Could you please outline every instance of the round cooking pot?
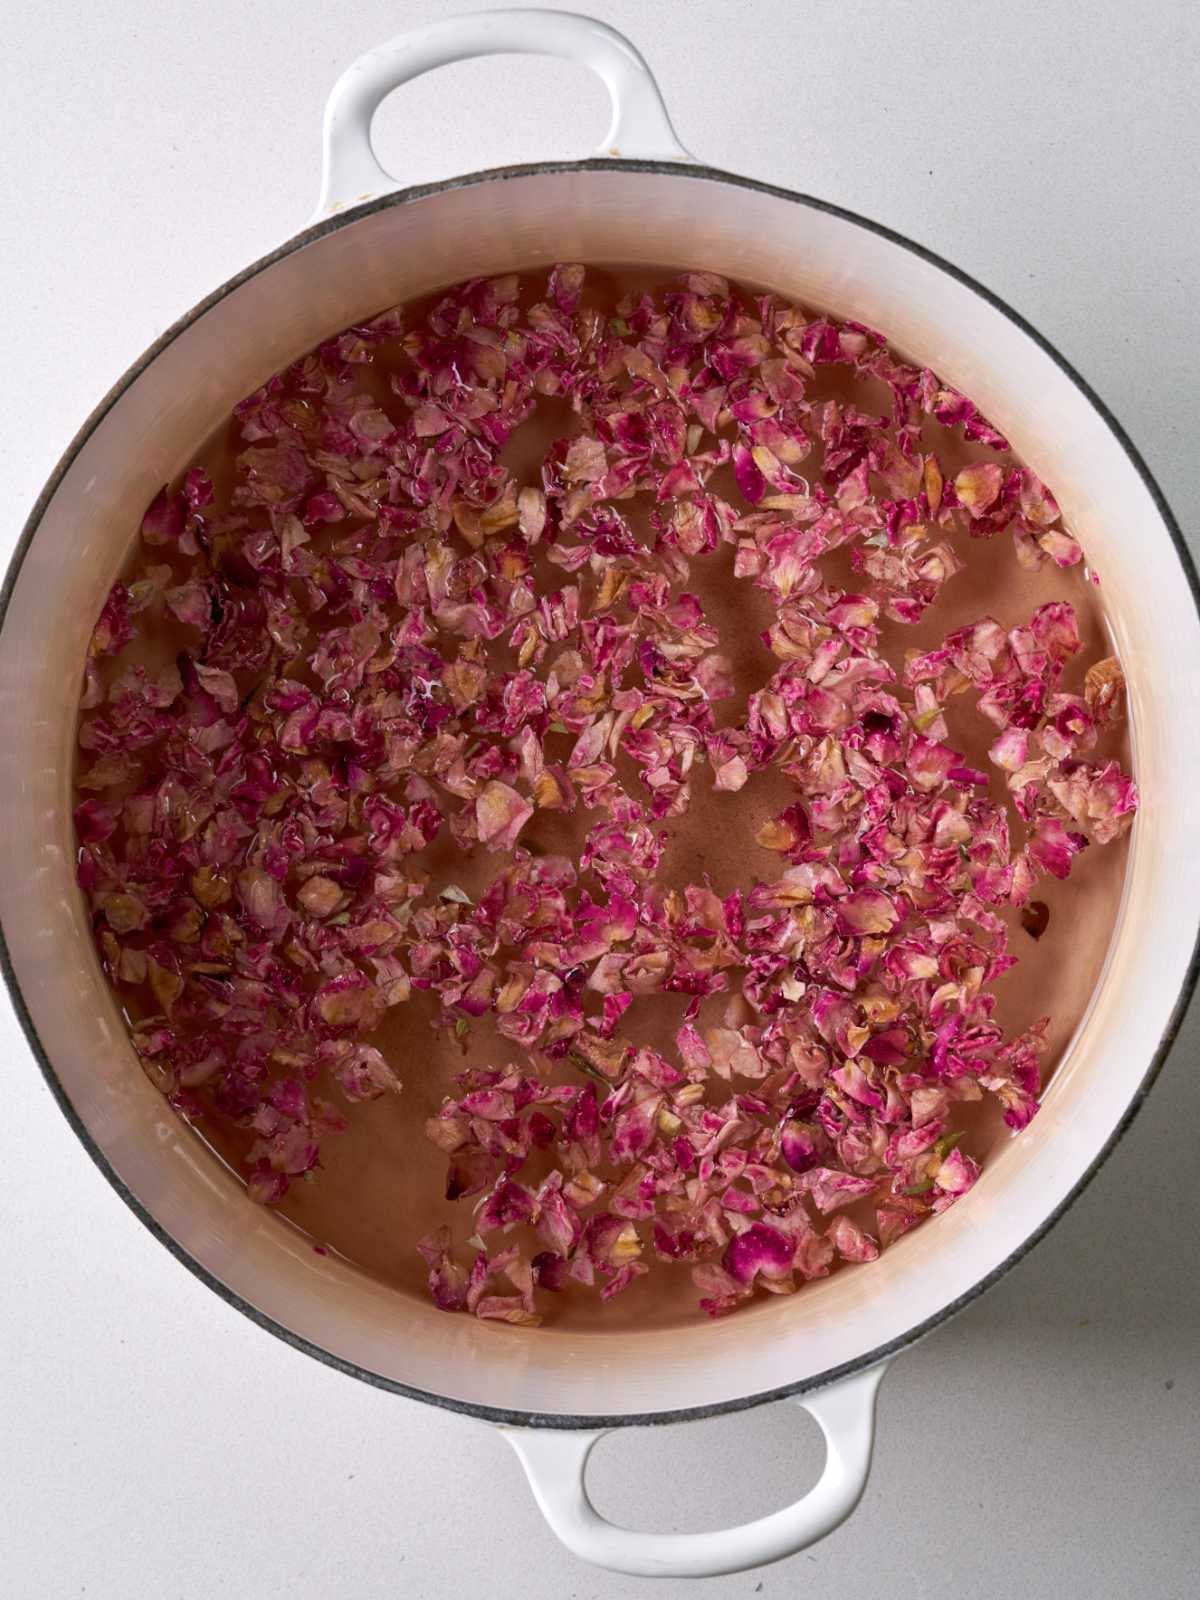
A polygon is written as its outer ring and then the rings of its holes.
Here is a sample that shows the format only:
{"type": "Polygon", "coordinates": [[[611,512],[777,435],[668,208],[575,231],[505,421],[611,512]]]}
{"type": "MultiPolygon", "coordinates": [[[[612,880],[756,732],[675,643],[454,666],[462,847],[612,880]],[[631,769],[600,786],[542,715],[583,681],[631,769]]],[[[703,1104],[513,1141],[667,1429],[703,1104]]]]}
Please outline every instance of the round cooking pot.
{"type": "Polygon", "coordinates": [[[1046,341],[985,289],[920,246],[834,205],[697,165],[680,146],[644,60],[622,36],[584,16],[498,10],[430,25],[367,54],[338,81],[327,108],[321,209],[309,228],[211,294],[141,357],[83,425],[35,506],[6,579],[0,635],[0,911],[6,980],[32,1047],[63,1110],[99,1167],[154,1234],[214,1290],[275,1335],[366,1382],[503,1426],[555,1533],[584,1559],[636,1574],[694,1576],[728,1572],[784,1556],[826,1534],[855,1507],[870,1463],[875,1393],[885,1362],[982,1291],[1047,1231],[1112,1149],[1160,1065],[1194,983],[1200,860],[1193,835],[1200,782],[1200,638],[1196,576],[1164,499],[1116,420],[1046,341]],[[971,396],[1055,493],[1102,581],[1108,619],[1128,677],[1135,770],[1141,793],[1122,904],[1100,982],[1030,1128],[993,1152],[971,1194],[866,1267],[854,1267],[711,1324],[530,1332],[445,1314],[309,1247],[218,1166],[142,1074],[98,961],[75,876],[70,787],[79,678],[92,627],[144,507],[239,399],[333,331],[463,277],[533,268],[564,260],[705,268],[869,324],[971,396]],[[823,1425],[829,1454],[820,1483],[794,1506],[726,1532],[667,1536],[617,1529],[593,1511],[582,1482],[588,1452],[605,1429],[708,1417],[785,1397],[797,1398],[823,1425]],[[615,117],[601,152],[591,159],[501,169],[400,190],[371,154],[370,118],[390,89],[441,64],[495,51],[559,55],[592,66],[610,89],[615,117]]]}

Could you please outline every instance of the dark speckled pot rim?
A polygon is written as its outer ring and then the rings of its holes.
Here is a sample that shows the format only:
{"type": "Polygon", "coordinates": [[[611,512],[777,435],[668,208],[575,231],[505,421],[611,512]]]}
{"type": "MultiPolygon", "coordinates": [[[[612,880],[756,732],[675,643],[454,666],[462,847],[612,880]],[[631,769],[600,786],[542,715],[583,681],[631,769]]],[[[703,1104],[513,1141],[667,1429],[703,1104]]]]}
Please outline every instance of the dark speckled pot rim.
{"type": "MultiPolygon", "coordinates": [[[[1149,1067],[1119,1122],[1071,1192],[1004,1262],[928,1319],[857,1359],[795,1383],[707,1405],[665,1411],[609,1416],[516,1411],[478,1404],[397,1382],[339,1357],[279,1324],[221,1282],[185,1251],[123,1183],[73,1107],[40,1040],[13,969],[5,930],[0,922],[0,967],[17,1017],[59,1107],[100,1171],[152,1235],[212,1291],[255,1323],[299,1351],[372,1386],[496,1424],[534,1428],[595,1429],[680,1422],[724,1415],[813,1391],[890,1358],[942,1325],[998,1281],[1048,1233],[1087,1187],[1135,1118],[1175,1041],[1200,974],[1200,916],[1189,965],[1167,1025],[1154,1050],[1149,1067]]],[[[1142,457],[1113,413],[1056,348],[1017,312],[979,282],[932,251],[889,228],[826,201],[700,165],[669,162],[595,159],[576,162],[539,163],[492,169],[436,183],[409,187],[347,210],[311,226],[224,283],[173,324],[132,365],[93,410],[60,459],[25,524],[0,591],[0,632],[24,561],[46,511],[64,477],[101,422],[154,360],[212,307],[270,266],[322,237],[380,211],[447,191],[540,175],[606,171],[668,175],[683,180],[704,180],[750,190],[844,220],[896,244],[966,287],[1030,338],[1073,383],[1096,411],[1142,481],[1166,527],[1200,616],[1200,580],[1176,519],[1142,457]]]]}

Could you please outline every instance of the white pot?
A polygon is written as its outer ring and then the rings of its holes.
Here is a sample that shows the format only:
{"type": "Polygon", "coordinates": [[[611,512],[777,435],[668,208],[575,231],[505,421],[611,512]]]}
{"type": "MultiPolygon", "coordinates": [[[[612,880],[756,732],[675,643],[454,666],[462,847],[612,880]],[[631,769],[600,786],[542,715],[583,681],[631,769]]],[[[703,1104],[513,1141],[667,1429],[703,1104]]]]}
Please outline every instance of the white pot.
{"type": "Polygon", "coordinates": [[[883,1363],[991,1283],[1061,1214],[1118,1138],[1160,1063],[1194,982],[1200,859],[1194,844],[1200,776],[1200,639],[1196,578],[1167,505],[1117,422],[1041,337],[981,287],[916,244],[828,204],[697,166],[680,147],[641,56],[603,24],[559,13],[492,12],[435,24],[372,52],[344,74],[329,103],[320,221],[211,295],[158,341],[117,384],[73,441],[34,510],[7,577],[0,645],[1,916],[7,981],[36,1056],[83,1143],[146,1225],[208,1284],[272,1332],[363,1380],[506,1425],[554,1530],[584,1558],[633,1573],[689,1576],[731,1571],[789,1553],[830,1531],[857,1503],[869,1464],[874,1393],[883,1363]],[[73,871],[70,778],[80,672],[91,629],[143,507],[237,400],[334,330],[461,277],[528,268],[561,260],[701,266],[870,324],[969,394],[1054,490],[1103,581],[1109,619],[1128,677],[1140,806],[1119,922],[1100,984],[1032,1126],[993,1159],[968,1197],[863,1270],[849,1270],[726,1320],[667,1330],[533,1333],[445,1315],[305,1246],[214,1164],[140,1071],[97,959],[73,871]],[[615,1529],[595,1515],[582,1488],[583,1461],[600,1430],[634,1422],[687,1420],[786,1396],[799,1396],[824,1425],[831,1449],[821,1484],[796,1506],[726,1533],[661,1537],[615,1529]],[[558,54],[593,65],[611,89],[616,117],[601,155],[589,161],[511,168],[398,192],[369,149],[369,117],[387,90],[443,62],[502,50],[558,54]]]}

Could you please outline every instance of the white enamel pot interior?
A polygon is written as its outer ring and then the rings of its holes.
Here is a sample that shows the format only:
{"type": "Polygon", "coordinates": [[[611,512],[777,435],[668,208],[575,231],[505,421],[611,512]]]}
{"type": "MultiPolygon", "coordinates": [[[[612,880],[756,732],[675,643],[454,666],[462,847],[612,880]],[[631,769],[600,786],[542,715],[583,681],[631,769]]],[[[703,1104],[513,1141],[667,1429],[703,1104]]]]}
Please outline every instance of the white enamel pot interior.
{"type": "Polygon", "coordinates": [[[274,1332],[368,1381],[509,1425],[554,1529],[586,1559],[636,1572],[695,1576],[770,1560],[822,1535],[853,1508],[866,1474],[878,1364],[978,1292],[1039,1236],[1089,1177],[1135,1108],[1174,1032],[1193,980],[1200,865],[1193,837],[1200,772],[1200,639],[1193,572],[1164,501],[1118,425],[1041,338],[982,289],[920,248],[833,206],[693,165],[678,145],[641,57],[602,24],[554,13],[496,12],[436,25],[364,57],[337,86],[326,122],[325,219],[217,291],[165,335],[122,379],[72,443],[33,513],[7,579],[0,644],[1,913],[9,986],[36,1055],[82,1141],[145,1223],[204,1280],[274,1332]],[[74,872],[69,783],[80,672],[92,626],[146,504],[241,397],[335,329],[465,276],[539,267],[558,260],[704,267],[870,324],[969,394],[1054,490],[1102,581],[1112,631],[1127,672],[1141,798],[1122,909],[1101,983],[1032,1126],[995,1156],[968,1197],[865,1268],[853,1268],[719,1322],[639,1331],[518,1330],[445,1315],[313,1249],[255,1204],[180,1123],[140,1071],[96,959],[74,872]],[[807,1501],[743,1529],[685,1538],[622,1533],[595,1517],[582,1488],[583,1459],[603,1426],[701,1416],[788,1394],[805,1396],[831,1442],[825,1477],[807,1501]],[[550,51],[594,64],[612,90],[617,118],[604,148],[623,158],[504,170],[398,193],[369,152],[369,117],[387,89],[443,61],[496,49],[550,51]]]}

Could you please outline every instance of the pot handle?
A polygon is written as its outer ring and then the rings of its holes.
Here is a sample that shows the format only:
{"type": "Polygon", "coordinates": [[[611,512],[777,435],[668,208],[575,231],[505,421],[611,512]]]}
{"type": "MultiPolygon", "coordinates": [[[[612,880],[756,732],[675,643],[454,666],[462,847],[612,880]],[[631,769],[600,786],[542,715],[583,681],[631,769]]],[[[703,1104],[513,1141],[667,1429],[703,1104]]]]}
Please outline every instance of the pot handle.
{"type": "Polygon", "coordinates": [[[551,10],[511,9],[480,12],[445,18],[400,35],[359,57],[338,79],[327,102],[323,128],[323,168],[320,198],[314,221],[394,190],[399,186],[377,161],[370,139],[371,121],[380,103],[394,89],[438,67],[486,55],[516,53],[556,56],[588,66],[605,82],[612,104],[612,123],[596,156],[691,161],[675,134],[657,85],[641,53],[622,35],[601,21],[577,14],[551,10]]]}
{"type": "Polygon", "coordinates": [[[589,1453],[609,1429],[587,1432],[517,1428],[502,1428],[521,1461],[535,1498],[553,1533],[577,1556],[603,1568],[646,1577],[695,1578],[729,1574],[770,1563],[802,1550],[834,1531],[855,1509],[865,1488],[872,1455],[876,1395],[887,1361],[797,1400],[820,1424],[828,1450],[821,1479],[800,1501],[761,1518],[726,1530],[689,1534],[655,1534],[617,1527],[598,1514],[587,1495],[584,1476],[589,1453]]]}

